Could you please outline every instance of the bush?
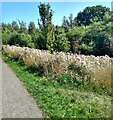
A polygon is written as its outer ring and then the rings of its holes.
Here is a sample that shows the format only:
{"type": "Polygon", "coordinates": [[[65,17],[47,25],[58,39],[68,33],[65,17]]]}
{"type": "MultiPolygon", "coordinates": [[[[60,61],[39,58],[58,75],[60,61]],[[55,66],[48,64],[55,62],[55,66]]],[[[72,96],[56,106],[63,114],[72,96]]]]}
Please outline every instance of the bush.
{"type": "Polygon", "coordinates": [[[9,43],[10,38],[12,34],[11,35],[11,31],[7,30],[8,31],[2,31],[2,43],[6,45],[7,44],[9,43]]]}
{"type": "Polygon", "coordinates": [[[54,49],[55,51],[59,51],[60,53],[60,51],[67,52],[70,50],[70,41],[69,43],[67,36],[66,38],[66,34],[63,28],[59,28],[57,26],[55,32],[55,36],[54,49]]]}
{"type": "Polygon", "coordinates": [[[110,40],[110,36],[105,33],[107,32],[100,32],[96,38],[96,43],[94,47],[93,53],[96,55],[107,55],[105,54],[109,55],[112,54],[112,43],[113,45],[111,38],[110,40]]]}
{"type": "Polygon", "coordinates": [[[31,37],[29,34],[21,33],[14,32],[14,34],[13,32],[9,40],[8,44],[11,45],[15,45],[24,46],[33,47],[34,46],[32,42],[31,37]]]}
{"type": "Polygon", "coordinates": [[[73,82],[73,78],[74,79],[72,75],[67,71],[67,72],[62,73],[61,77],[60,78],[60,83],[63,84],[69,84],[70,85],[71,84],[72,86],[73,82]]]}
{"type": "Polygon", "coordinates": [[[35,35],[34,43],[36,48],[40,49],[44,49],[45,51],[46,47],[46,40],[42,33],[40,32],[35,35]]]}

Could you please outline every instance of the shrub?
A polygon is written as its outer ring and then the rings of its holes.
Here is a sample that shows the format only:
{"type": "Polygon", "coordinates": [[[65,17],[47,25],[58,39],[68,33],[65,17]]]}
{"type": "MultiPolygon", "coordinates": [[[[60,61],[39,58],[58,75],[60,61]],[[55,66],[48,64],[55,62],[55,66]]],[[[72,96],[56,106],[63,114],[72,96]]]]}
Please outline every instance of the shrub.
{"type": "Polygon", "coordinates": [[[25,46],[28,47],[26,46],[30,47],[34,47],[33,43],[32,42],[31,36],[29,34],[23,33],[19,33],[16,32],[12,33],[12,34],[9,40],[8,44],[11,45],[18,45],[22,47],[23,46],[25,46]]]}

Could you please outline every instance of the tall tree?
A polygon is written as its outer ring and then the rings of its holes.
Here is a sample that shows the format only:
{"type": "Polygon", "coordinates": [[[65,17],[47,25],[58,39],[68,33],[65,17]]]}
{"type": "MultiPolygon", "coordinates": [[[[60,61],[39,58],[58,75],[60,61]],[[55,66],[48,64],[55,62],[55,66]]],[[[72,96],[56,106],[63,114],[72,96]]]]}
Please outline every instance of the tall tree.
{"type": "Polygon", "coordinates": [[[34,22],[30,22],[28,26],[28,30],[29,34],[34,34],[36,31],[36,27],[34,22]]]}
{"type": "Polygon", "coordinates": [[[64,29],[61,27],[56,26],[55,32],[55,36],[54,49],[57,51],[61,51],[68,52],[70,49],[70,42],[69,42],[64,29]]]}
{"type": "Polygon", "coordinates": [[[76,17],[78,25],[90,25],[88,24],[92,23],[92,21],[96,16],[98,19],[98,21],[101,21],[105,18],[103,18],[106,12],[110,12],[110,8],[105,7],[100,5],[96,5],[98,6],[86,7],[83,11],[83,12],[80,11],[77,15],[77,17],[76,17]]]}
{"type": "Polygon", "coordinates": [[[63,17],[62,26],[65,30],[65,32],[68,32],[69,28],[69,22],[67,18],[66,17],[66,16],[63,17]]]}
{"type": "Polygon", "coordinates": [[[40,42],[44,44],[42,46],[41,44],[41,49],[47,49],[47,45],[45,44],[47,44],[48,34],[46,33],[51,32],[49,30],[49,26],[53,24],[52,23],[53,9],[52,11],[50,4],[49,6],[49,2],[48,4],[44,4],[40,3],[39,7],[38,5],[39,11],[40,19],[38,19],[38,24],[41,31],[39,32],[41,33],[39,37],[39,38],[43,40],[43,42],[40,42]]]}
{"type": "Polygon", "coordinates": [[[62,26],[65,28],[69,26],[69,22],[67,18],[66,17],[65,15],[63,18],[62,26]]]}
{"type": "Polygon", "coordinates": [[[40,20],[38,18],[38,23],[40,28],[43,29],[44,29],[49,25],[47,24],[52,24],[52,23],[53,9],[52,11],[50,4],[49,6],[49,2],[48,4],[44,4],[40,3],[39,7],[38,5],[39,10],[40,20]]]}
{"type": "Polygon", "coordinates": [[[46,46],[49,51],[53,52],[55,49],[54,48],[55,38],[55,34],[54,30],[55,32],[55,28],[51,23],[48,27],[48,31],[49,31],[47,34],[47,41],[46,46]]]}
{"type": "Polygon", "coordinates": [[[26,23],[23,21],[18,20],[20,28],[20,32],[22,32],[26,33],[27,31],[26,23]]]}
{"type": "Polygon", "coordinates": [[[65,29],[65,30],[67,33],[69,29],[73,29],[73,26],[74,28],[77,24],[76,20],[74,19],[73,18],[73,14],[70,14],[68,18],[67,18],[64,16],[63,18],[62,25],[65,29]]]}
{"type": "Polygon", "coordinates": [[[19,30],[19,26],[16,21],[13,21],[12,24],[12,29],[16,31],[19,30]]]}
{"type": "Polygon", "coordinates": [[[11,23],[8,23],[7,25],[7,29],[11,31],[13,31],[11,23]]]}
{"type": "Polygon", "coordinates": [[[71,13],[69,16],[69,25],[72,30],[73,24],[73,15],[71,13]]]}

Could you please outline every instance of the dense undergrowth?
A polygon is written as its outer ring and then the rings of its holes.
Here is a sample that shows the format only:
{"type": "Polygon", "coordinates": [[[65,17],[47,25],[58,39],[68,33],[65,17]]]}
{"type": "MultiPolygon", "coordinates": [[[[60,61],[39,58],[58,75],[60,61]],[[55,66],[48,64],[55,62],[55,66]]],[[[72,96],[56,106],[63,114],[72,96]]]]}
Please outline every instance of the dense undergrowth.
{"type": "Polygon", "coordinates": [[[108,56],[100,56],[100,57],[80,55],[76,54],[72,54],[61,52],[55,52],[51,54],[49,51],[46,51],[37,49],[33,49],[25,47],[21,47],[5,45],[4,44],[3,49],[4,53],[8,56],[13,59],[17,59],[17,60],[21,61],[29,67],[31,67],[41,75],[43,75],[50,78],[50,82],[51,80],[51,79],[62,84],[66,86],[70,86],[75,88],[88,89],[92,91],[98,91],[98,92],[107,94],[111,95],[111,84],[112,80],[111,76],[112,72],[112,63],[113,59],[108,56]]]}
{"type": "MultiPolygon", "coordinates": [[[[38,72],[36,71],[32,68],[24,65],[23,63],[10,58],[3,55],[3,59],[15,72],[20,79],[21,80],[23,81],[27,89],[35,99],[42,110],[44,114],[45,117],[56,118],[56,119],[61,118],[68,118],[66,119],[73,118],[101,118],[99,119],[106,118],[111,118],[111,107],[112,109],[111,102],[111,96],[108,95],[103,92],[103,90],[98,90],[94,92],[92,92],[92,89],[91,84],[83,85],[82,83],[77,85],[76,87],[68,86],[66,84],[62,84],[54,80],[50,79],[48,81],[48,78],[43,76],[39,76],[38,72]],[[99,93],[103,94],[101,95],[97,94],[99,93]],[[91,88],[90,90],[88,89],[91,88]]],[[[64,77],[66,77],[65,74],[64,77]]],[[[64,79],[63,76],[62,79],[64,79]]]]}

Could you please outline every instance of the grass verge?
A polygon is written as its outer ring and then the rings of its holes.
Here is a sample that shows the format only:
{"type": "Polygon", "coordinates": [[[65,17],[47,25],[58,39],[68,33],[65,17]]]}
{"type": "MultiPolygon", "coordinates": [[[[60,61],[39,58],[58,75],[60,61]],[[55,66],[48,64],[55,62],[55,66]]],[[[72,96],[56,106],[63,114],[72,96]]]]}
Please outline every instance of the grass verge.
{"type": "Polygon", "coordinates": [[[19,62],[12,60],[5,56],[4,58],[3,58],[6,63],[14,70],[16,74],[24,84],[25,85],[27,89],[37,102],[38,106],[39,105],[43,112],[45,117],[56,118],[56,119],[61,118],[68,118],[66,119],[73,118],[111,118],[111,97],[106,95],[98,95],[98,94],[93,92],[79,91],[74,89],[70,89],[60,85],[59,83],[48,80],[47,78],[38,76],[38,74],[31,69],[26,66],[20,62],[19,62]]]}

